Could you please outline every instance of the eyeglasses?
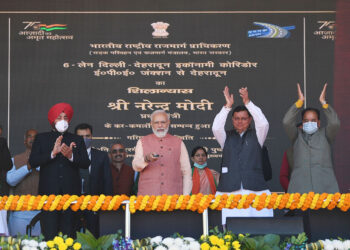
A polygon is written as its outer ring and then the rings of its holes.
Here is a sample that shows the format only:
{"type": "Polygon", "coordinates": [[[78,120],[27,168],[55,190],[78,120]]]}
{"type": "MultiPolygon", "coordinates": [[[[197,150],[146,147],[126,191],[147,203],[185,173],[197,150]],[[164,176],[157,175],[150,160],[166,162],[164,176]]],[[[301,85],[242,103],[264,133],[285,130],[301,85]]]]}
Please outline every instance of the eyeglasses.
{"type": "Polygon", "coordinates": [[[125,151],[125,149],[121,148],[123,149],[114,149],[110,151],[112,152],[110,153],[115,154],[119,152],[120,153],[124,153],[125,151]]]}

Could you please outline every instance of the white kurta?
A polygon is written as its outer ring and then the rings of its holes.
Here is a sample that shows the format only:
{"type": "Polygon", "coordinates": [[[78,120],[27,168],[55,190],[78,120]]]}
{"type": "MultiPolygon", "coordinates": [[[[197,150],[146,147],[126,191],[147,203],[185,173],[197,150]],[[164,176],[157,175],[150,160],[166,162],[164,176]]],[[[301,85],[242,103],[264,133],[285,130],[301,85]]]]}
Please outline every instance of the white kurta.
{"type": "MultiPolygon", "coordinates": [[[[267,120],[260,108],[254,105],[251,101],[246,105],[245,105],[248,110],[252,116],[255,124],[255,128],[258,141],[261,146],[263,146],[265,140],[269,129],[269,125],[267,120]]],[[[226,224],[226,217],[273,217],[273,209],[265,209],[258,211],[254,207],[250,207],[246,209],[222,209],[222,225],[226,224]]],[[[228,115],[232,108],[227,108],[224,106],[221,110],[216,116],[214,120],[212,129],[215,137],[223,150],[226,138],[225,124],[228,115]]],[[[258,195],[265,193],[268,195],[272,193],[268,189],[260,191],[256,191],[248,190],[244,189],[241,182],[241,189],[229,193],[219,192],[215,193],[218,195],[227,194],[227,195],[234,194],[245,194],[254,193],[258,195]]],[[[245,132],[240,135],[243,136],[245,132]]]]}
{"type": "Polygon", "coordinates": [[[5,210],[0,210],[0,235],[4,235],[8,236],[9,234],[7,223],[7,211],[5,210]]]}

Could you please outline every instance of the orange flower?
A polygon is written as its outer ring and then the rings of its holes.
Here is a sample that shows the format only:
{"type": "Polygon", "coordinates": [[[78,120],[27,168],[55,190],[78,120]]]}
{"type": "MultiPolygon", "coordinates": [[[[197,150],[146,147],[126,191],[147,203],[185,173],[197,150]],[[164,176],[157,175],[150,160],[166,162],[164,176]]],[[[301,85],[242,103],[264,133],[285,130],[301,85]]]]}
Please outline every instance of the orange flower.
{"type": "Polygon", "coordinates": [[[189,195],[184,195],[184,199],[182,204],[181,205],[180,210],[185,210],[187,206],[188,201],[189,201],[191,196],[189,195]]]}
{"type": "Polygon", "coordinates": [[[335,193],[332,200],[329,204],[327,208],[329,210],[333,210],[337,204],[339,199],[341,196],[341,194],[337,192],[338,193],[335,193]]]}
{"type": "Polygon", "coordinates": [[[256,210],[260,211],[261,210],[264,208],[265,208],[265,202],[267,195],[268,194],[264,193],[262,195],[261,193],[258,204],[256,208],[256,210]]]}
{"type": "Polygon", "coordinates": [[[292,210],[296,209],[299,203],[300,197],[301,196],[300,193],[294,193],[293,199],[294,197],[294,199],[289,209],[292,210]]]}
{"type": "Polygon", "coordinates": [[[17,203],[20,197],[17,195],[15,195],[11,204],[9,210],[13,210],[12,211],[16,209],[17,205],[17,203]]]}
{"type": "Polygon", "coordinates": [[[214,195],[210,194],[211,195],[207,195],[203,204],[199,206],[198,211],[198,213],[203,213],[204,211],[204,210],[208,209],[208,206],[209,208],[211,202],[215,197],[214,195]]]}
{"type": "Polygon", "coordinates": [[[40,201],[42,197],[43,196],[39,195],[37,196],[36,196],[32,206],[32,210],[36,210],[38,207],[40,201]]]}
{"type": "Polygon", "coordinates": [[[319,197],[319,198],[316,204],[315,209],[316,210],[320,209],[322,206],[322,204],[327,197],[329,195],[326,193],[322,193],[319,197]]]}
{"type": "Polygon", "coordinates": [[[290,194],[289,193],[285,193],[282,197],[282,198],[278,207],[278,209],[282,209],[286,207],[285,206],[287,203],[289,199],[290,194]]]}
{"type": "Polygon", "coordinates": [[[154,195],[150,196],[150,197],[144,210],[144,211],[148,212],[152,210],[152,205],[156,198],[156,197],[157,196],[154,195]]]}
{"type": "Polygon", "coordinates": [[[217,210],[221,211],[226,205],[227,199],[228,199],[228,195],[227,194],[223,194],[221,197],[221,198],[220,202],[216,209],[217,210]]]}
{"type": "Polygon", "coordinates": [[[121,204],[124,200],[128,200],[129,198],[129,197],[123,194],[124,195],[118,196],[118,198],[113,208],[113,210],[115,210],[119,209],[119,208],[121,204]]]}
{"type": "Polygon", "coordinates": [[[111,200],[112,200],[112,196],[106,196],[102,206],[101,205],[101,210],[105,211],[106,210],[107,210],[111,200]]]}
{"type": "Polygon", "coordinates": [[[174,194],[171,199],[170,205],[168,211],[173,211],[175,209],[177,201],[179,197],[179,196],[178,194],[174,194]]]}
{"type": "Polygon", "coordinates": [[[87,210],[93,210],[91,209],[95,206],[97,199],[98,201],[99,196],[95,195],[93,196],[92,196],[90,200],[88,205],[87,206],[87,210]]]}
{"type": "Polygon", "coordinates": [[[342,207],[340,209],[345,212],[348,211],[349,207],[350,209],[350,193],[347,193],[345,197],[344,203],[342,207]]]}
{"type": "Polygon", "coordinates": [[[71,208],[73,211],[77,211],[80,207],[82,203],[84,200],[85,196],[83,195],[82,195],[77,199],[76,203],[71,206],[71,208]]]}
{"type": "Polygon", "coordinates": [[[62,197],[57,206],[56,209],[58,211],[62,210],[63,207],[66,201],[69,199],[70,195],[66,194],[63,196],[62,197]]]}
{"type": "Polygon", "coordinates": [[[247,197],[247,198],[243,205],[243,209],[244,207],[245,209],[249,207],[256,196],[256,194],[254,193],[250,193],[247,197]]]}
{"type": "Polygon", "coordinates": [[[161,197],[161,199],[159,201],[156,211],[157,211],[159,212],[163,210],[167,197],[166,193],[165,195],[164,193],[161,197]]]}
{"type": "Polygon", "coordinates": [[[238,204],[240,199],[241,199],[242,195],[241,194],[237,194],[236,196],[235,194],[232,204],[230,205],[230,209],[236,208],[238,204]]]}
{"type": "Polygon", "coordinates": [[[43,209],[47,211],[51,206],[52,202],[54,201],[56,196],[54,195],[49,195],[49,196],[44,206],[43,205],[43,209]]]}
{"type": "Polygon", "coordinates": [[[0,203],[0,210],[3,210],[5,205],[6,205],[7,199],[8,201],[8,196],[3,196],[0,203]]]}
{"type": "Polygon", "coordinates": [[[278,194],[276,193],[272,193],[271,196],[270,201],[267,207],[268,209],[272,209],[273,208],[278,197],[278,194]]]}
{"type": "Polygon", "coordinates": [[[123,197],[118,195],[117,196],[116,202],[113,208],[114,211],[119,209],[120,206],[123,201],[123,197]]]}
{"type": "Polygon", "coordinates": [[[198,209],[199,205],[199,203],[201,199],[203,196],[203,194],[202,193],[198,193],[196,196],[196,198],[194,202],[193,203],[192,207],[189,209],[192,211],[196,211],[198,209]]]}
{"type": "Polygon", "coordinates": [[[27,210],[28,206],[29,198],[30,200],[31,195],[27,194],[29,195],[26,195],[24,201],[23,200],[23,205],[21,209],[23,211],[27,210]]]}
{"type": "Polygon", "coordinates": [[[145,196],[139,195],[141,196],[137,196],[136,202],[134,206],[135,210],[139,210],[141,204],[144,197],[145,196]]]}
{"type": "Polygon", "coordinates": [[[309,192],[302,207],[301,208],[302,211],[306,211],[309,207],[310,209],[310,206],[312,202],[314,195],[315,195],[314,192],[309,192]]]}

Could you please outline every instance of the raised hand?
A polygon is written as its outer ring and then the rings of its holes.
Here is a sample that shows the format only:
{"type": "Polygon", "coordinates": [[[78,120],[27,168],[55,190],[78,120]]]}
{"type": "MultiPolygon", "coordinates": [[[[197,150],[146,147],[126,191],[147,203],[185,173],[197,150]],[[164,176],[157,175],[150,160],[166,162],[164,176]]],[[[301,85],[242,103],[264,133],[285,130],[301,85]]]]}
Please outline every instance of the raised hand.
{"type": "Polygon", "coordinates": [[[301,84],[297,83],[298,97],[299,100],[304,101],[304,99],[305,99],[300,87],[300,85],[301,84]]]}
{"type": "Polygon", "coordinates": [[[226,105],[225,105],[227,108],[231,108],[234,103],[234,98],[232,93],[230,96],[229,89],[226,85],[223,92],[226,100],[226,105]]]}
{"type": "Polygon", "coordinates": [[[250,100],[249,101],[248,91],[247,87],[242,88],[244,87],[240,88],[239,91],[241,97],[244,104],[246,105],[248,104],[250,100]]]}
{"type": "Polygon", "coordinates": [[[73,151],[73,147],[76,145],[74,144],[76,143],[72,142],[69,147],[64,143],[62,144],[61,151],[62,155],[68,159],[71,159],[72,157],[73,151]]]}
{"type": "Polygon", "coordinates": [[[322,105],[326,104],[325,95],[326,97],[326,89],[328,84],[326,82],[325,84],[322,91],[320,96],[319,99],[322,105]]]}
{"type": "Polygon", "coordinates": [[[62,135],[60,136],[56,139],[52,153],[53,157],[54,157],[59,153],[61,152],[62,145],[61,145],[63,137],[62,135]]]}

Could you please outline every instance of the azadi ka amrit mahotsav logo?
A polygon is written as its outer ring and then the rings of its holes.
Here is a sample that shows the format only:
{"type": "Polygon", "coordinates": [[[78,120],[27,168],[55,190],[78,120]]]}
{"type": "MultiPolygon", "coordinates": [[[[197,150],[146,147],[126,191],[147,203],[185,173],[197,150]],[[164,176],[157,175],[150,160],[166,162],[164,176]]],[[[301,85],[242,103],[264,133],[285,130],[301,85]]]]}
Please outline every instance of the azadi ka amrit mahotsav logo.
{"type": "Polygon", "coordinates": [[[291,26],[280,27],[276,25],[267,23],[257,22],[252,23],[254,24],[262,27],[262,29],[253,30],[249,30],[248,33],[248,38],[286,38],[290,37],[290,33],[289,30],[291,30],[295,29],[295,25],[291,26]]]}
{"type": "Polygon", "coordinates": [[[39,24],[39,29],[42,30],[48,31],[59,30],[65,30],[67,29],[67,25],[65,24],[53,24],[49,25],[43,24],[39,24]]]}

